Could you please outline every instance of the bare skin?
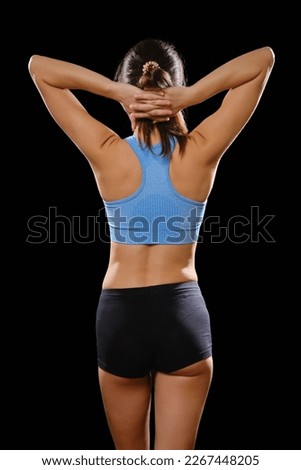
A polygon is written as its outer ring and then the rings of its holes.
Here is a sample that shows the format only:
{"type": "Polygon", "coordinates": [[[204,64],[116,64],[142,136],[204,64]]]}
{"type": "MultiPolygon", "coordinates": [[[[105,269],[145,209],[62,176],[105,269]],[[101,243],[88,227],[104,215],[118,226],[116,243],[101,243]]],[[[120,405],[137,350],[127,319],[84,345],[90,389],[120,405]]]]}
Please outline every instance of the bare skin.
{"type": "MultiPolygon", "coordinates": [[[[119,199],[130,195],[139,187],[141,180],[141,169],[137,158],[127,143],[105,125],[92,117],[83,107],[71,90],[79,89],[118,101],[131,119],[132,127],[136,133],[139,118],[148,118],[157,121],[167,120],[183,109],[199,104],[220,92],[226,92],[221,104],[217,111],[202,121],[188,136],[188,141],[184,154],[180,155],[177,145],[170,162],[170,176],[175,189],[184,196],[199,201],[205,201],[210,194],[220,159],[244,127],[256,109],[274,64],[274,53],[269,47],[264,47],[235,58],[218,68],[189,87],[173,87],[155,91],[143,91],[133,86],[114,82],[99,74],[74,64],[45,57],[33,56],[29,63],[29,71],[47,108],[57,123],[75,144],[87,159],[93,172],[100,195],[105,200],[119,199]]],[[[158,373],[152,378],[148,376],[137,379],[119,377],[99,369],[99,380],[106,414],[116,449],[149,449],[149,417],[152,383],[155,391],[156,449],[193,449],[212,377],[212,357],[169,374],[158,373]]],[[[104,288],[140,287],[151,285],[197,280],[195,265],[196,244],[175,246],[161,245],[125,245],[112,242],[109,263],[103,283],[104,288]]],[[[159,138],[155,126],[151,143],[157,143],[159,138]]]]}

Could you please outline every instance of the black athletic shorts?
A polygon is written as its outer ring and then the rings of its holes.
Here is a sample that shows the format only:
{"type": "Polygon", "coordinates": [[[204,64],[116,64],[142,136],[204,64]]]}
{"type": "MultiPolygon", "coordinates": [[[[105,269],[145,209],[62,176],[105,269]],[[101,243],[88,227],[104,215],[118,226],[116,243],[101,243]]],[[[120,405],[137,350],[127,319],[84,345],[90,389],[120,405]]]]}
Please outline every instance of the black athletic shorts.
{"type": "Polygon", "coordinates": [[[212,356],[212,343],[209,314],[199,286],[196,281],[142,287],[102,289],[97,310],[96,321],[96,333],[98,366],[106,371],[119,376],[133,378],[143,377],[150,372],[158,371],[169,373],[185,367],[206,358],[212,356]]]}

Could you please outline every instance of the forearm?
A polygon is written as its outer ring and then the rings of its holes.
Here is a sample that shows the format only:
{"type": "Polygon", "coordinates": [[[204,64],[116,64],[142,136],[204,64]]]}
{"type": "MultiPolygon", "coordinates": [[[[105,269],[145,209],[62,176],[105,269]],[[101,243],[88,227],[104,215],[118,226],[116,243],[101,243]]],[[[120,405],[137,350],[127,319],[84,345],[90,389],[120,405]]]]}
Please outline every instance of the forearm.
{"type": "Polygon", "coordinates": [[[115,83],[108,78],[98,73],[81,66],[72,63],[46,57],[37,55],[33,55],[29,62],[29,71],[32,77],[37,83],[41,80],[51,86],[62,89],[73,89],[84,90],[105,97],[114,99],[114,95],[115,83]]]}
{"type": "Polygon", "coordinates": [[[221,92],[235,88],[249,82],[257,77],[258,75],[262,74],[263,80],[266,75],[272,68],[274,61],[274,55],[272,50],[268,47],[264,47],[237,57],[225,63],[201,79],[193,85],[189,87],[188,102],[188,106],[199,104],[209,98],[221,92]]]}

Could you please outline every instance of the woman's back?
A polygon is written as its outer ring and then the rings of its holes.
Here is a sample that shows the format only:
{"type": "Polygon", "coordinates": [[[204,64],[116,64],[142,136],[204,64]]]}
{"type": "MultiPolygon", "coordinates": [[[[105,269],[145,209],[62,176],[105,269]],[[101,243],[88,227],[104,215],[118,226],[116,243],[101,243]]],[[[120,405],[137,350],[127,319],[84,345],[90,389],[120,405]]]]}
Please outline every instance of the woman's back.
{"type": "MultiPolygon", "coordinates": [[[[197,242],[195,235],[193,242],[181,239],[185,226],[184,213],[182,219],[178,205],[176,220],[172,220],[173,215],[168,216],[163,204],[156,215],[156,219],[151,221],[147,212],[139,213],[135,208],[136,231],[128,241],[125,237],[126,233],[112,242],[110,261],[107,273],[104,282],[104,287],[128,287],[140,285],[159,284],[165,282],[181,282],[187,280],[197,280],[197,275],[194,268],[194,256],[197,242]],[[159,230],[165,231],[163,235],[167,240],[156,244],[159,230]],[[172,225],[173,231],[165,233],[166,224],[172,225]]],[[[165,191],[169,189],[168,200],[175,199],[174,204],[179,205],[182,201],[190,203],[188,216],[193,222],[194,210],[201,207],[203,216],[210,191],[213,183],[215,171],[211,166],[206,163],[206,158],[202,158],[202,137],[191,133],[184,151],[181,155],[177,144],[170,158],[157,154],[152,159],[164,160],[163,164],[155,166],[155,170],[162,173],[151,175],[155,181],[150,181],[151,193],[147,196],[149,201],[163,200],[165,191]],[[166,186],[159,186],[160,178],[166,186]],[[167,175],[163,174],[166,170],[167,175]]],[[[137,155],[126,139],[115,138],[108,151],[106,162],[103,166],[101,171],[96,177],[100,193],[105,202],[106,209],[109,210],[111,201],[116,213],[115,201],[125,200],[124,204],[130,204],[138,198],[137,192],[145,181],[150,179],[148,165],[143,169],[137,155]]],[[[152,140],[155,150],[161,147],[155,132],[152,140]]],[[[134,149],[139,145],[138,140],[133,136],[135,142],[134,149]]],[[[111,220],[111,226],[116,225],[116,220],[111,220]]],[[[122,217],[122,213],[116,215],[115,219],[122,217]]],[[[111,210],[109,220],[113,218],[111,210]]],[[[151,160],[150,154],[145,157],[151,160]]]]}
{"type": "MultiPolygon", "coordinates": [[[[210,165],[206,157],[206,151],[203,138],[195,132],[191,132],[189,136],[184,152],[180,154],[177,144],[170,159],[170,178],[174,187],[179,193],[188,198],[198,201],[205,201],[208,197],[213,184],[216,168],[216,164],[210,165]]],[[[125,139],[121,139],[116,135],[102,160],[100,172],[95,169],[96,177],[100,193],[104,200],[112,200],[125,198],[132,194],[139,188],[142,178],[142,171],[139,160],[125,139]]],[[[155,132],[153,138],[153,144],[161,143],[155,132]]],[[[158,156],[158,158],[169,158],[166,156],[158,156]]]]}

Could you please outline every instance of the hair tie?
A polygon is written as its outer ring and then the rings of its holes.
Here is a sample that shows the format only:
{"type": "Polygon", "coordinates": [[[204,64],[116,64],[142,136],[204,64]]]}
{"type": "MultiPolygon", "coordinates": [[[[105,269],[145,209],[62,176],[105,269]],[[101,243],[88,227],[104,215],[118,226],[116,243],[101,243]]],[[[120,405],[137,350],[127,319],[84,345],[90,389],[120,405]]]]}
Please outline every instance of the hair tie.
{"type": "Polygon", "coordinates": [[[143,69],[143,74],[145,74],[151,71],[152,70],[159,68],[159,64],[157,62],[153,61],[147,61],[143,66],[142,71],[143,69]]]}

